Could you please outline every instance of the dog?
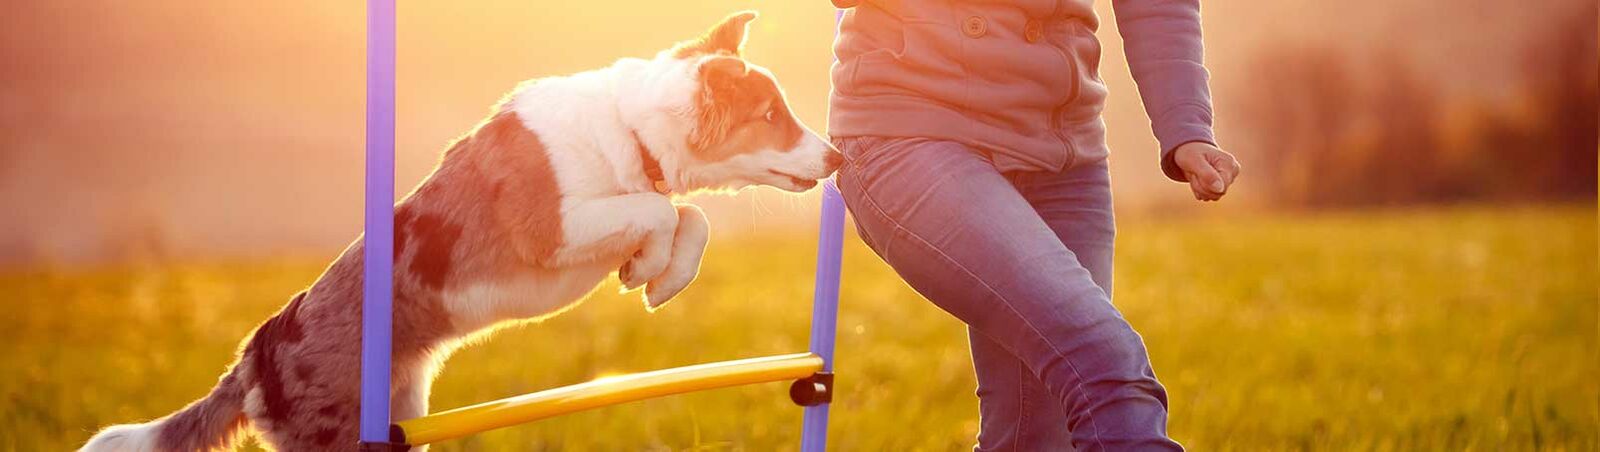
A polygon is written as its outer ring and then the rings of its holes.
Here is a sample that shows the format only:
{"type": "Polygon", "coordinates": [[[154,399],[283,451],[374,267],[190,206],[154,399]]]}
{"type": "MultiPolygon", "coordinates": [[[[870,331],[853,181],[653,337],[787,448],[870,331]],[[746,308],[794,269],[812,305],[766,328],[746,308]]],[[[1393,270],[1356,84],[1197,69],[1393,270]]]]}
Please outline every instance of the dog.
{"type": "MultiPolygon", "coordinates": [[[[573,307],[615,270],[626,291],[643,287],[644,302],[652,311],[675,296],[695,278],[708,237],[708,223],[698,207],[671,202],[674,194],[762,185],[795,192],[807,191],[841,165],[841,154],[793,116],[771,72],[744,60],[741,49],[754,11],[730,15],[702,36],[659,52],[653,59],[625,58],[604,69],[524,82],[502,99],[485,120],[450,146],[432,173],[394,207],[393,419],[407,419],[427,414],[430,385],[445,359],[467,338],[486,335],[501,326],[545,319],[573,307]]],[[[226,449],[250,426],[267,446],[280,450],[356,451],[364,243],[359,237],[320,277],[253,332],[210,394],[174,413],[147,423],[106,427],[87,442],[82,451],[186,451],[226,449]]]]}

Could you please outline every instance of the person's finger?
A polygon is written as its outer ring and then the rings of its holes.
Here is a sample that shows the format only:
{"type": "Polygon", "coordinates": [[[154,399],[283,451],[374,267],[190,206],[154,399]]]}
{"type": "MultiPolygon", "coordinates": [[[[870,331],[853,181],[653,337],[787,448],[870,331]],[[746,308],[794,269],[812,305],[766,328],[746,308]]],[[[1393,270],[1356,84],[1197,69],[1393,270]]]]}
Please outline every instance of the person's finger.
{"type": "Polygon", "coordinates": [[[1201,189],[1197,186],[1195,182],[1198,178],[1195,173],[1185,171],[1185,177],[1190,183],[1188,184],[1191,189],[1191,193],[1195,200],[1200,201],[1204,201],[1204,194],[1201,189]]]}
{"type": "Polygon", "coordinates": [[[1190,177],[1191,185],[1198,190],[1213,194],[1223,194],[1226,190],[1226,184],[1216,168],[1209,164],[1204,165],[1198,165],[1197,171],[1193,171],[1190,177]]]}
{"type": "Polygon", "coordinates": [[[1218,172],[1225,187],[1223,191],[1225,191],[1227,187],[1231,187],[1239,172],[1239,167],[1235,159],[1226,154],[1219,153],[1208,159],[1208,163],[1218,172]]]}
{"type": "MultiPolygon", "coordinates": [[[[1190,182],[1191,193],[1197,201],[1213,201],[1220,198],[1220,195],[1212,193],[1204,189],[1194,182],[1190,182]]],[[[1190,181],[1195,181],[1199,179],[1192,173],[1187,173],[1190,181]]]]}

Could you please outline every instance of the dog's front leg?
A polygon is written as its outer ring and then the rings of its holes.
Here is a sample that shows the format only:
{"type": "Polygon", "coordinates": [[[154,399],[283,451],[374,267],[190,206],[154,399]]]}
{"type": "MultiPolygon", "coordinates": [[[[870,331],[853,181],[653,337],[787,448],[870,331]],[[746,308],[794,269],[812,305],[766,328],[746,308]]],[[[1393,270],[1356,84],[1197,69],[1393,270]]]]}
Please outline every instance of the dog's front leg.
{"type": "Polygon", "coordinates": [[[678,211],[666,196],[656,193],[636,193],[610,197],[569,202],[562,209],[562,242],[555,252],[552,261],[558,266],[631,256],[618,274],[627,289],[636,288],[660,275],[667,267],[671,258],[674,232],[679,222],[678,211]]]}
{"type": "Polygon", "coordinates": [[[658,276],[650,280],[646,287],[645,295],[648,308],[654,309],[660,306],[687,287],[697,275],[702,257],[709,238],[709,226],[704,214],[698,207],[686,204],[677,205],[678,222],[675,232],[671,252],[671,259],[666,269],[658,276]]]}

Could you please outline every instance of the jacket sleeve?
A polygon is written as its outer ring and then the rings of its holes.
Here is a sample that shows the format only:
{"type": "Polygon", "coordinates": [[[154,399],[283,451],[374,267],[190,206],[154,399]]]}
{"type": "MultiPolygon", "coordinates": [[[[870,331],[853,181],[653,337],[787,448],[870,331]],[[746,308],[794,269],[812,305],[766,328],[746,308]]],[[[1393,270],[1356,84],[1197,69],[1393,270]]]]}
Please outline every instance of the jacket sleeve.
{"type": "Polygon", "coordinates": [[[1207,83],[1209,76],[1203,64],[1199,0],[1113,0],[1113,7],[1129,65],[1161,151],[1161,167],[1167,178],[1186,183],[1186,178],[1172,161],[1172,152],[1181,144],[1198,141],[1214,144],[1211,101],[1207,83]]]}

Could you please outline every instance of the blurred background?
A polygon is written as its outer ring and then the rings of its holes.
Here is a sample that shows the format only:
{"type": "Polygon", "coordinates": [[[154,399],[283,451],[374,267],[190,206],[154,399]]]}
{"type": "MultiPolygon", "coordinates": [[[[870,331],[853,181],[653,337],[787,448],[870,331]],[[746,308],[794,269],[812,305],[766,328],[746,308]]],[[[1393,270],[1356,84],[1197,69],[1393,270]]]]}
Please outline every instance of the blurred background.
{"type": "MultiPolygon", "coordinates": [[[[324,254],[348,242],[360,225],[364,11],[359,2],[226,2],[200,7],[182,1],[66,2],[16,4],[0,29],[0,81],[0,208],[0,262],[99,260],[158,252],[173,255],[271,255],[293,250],[324,254]]],[[[1493,1],[1364,0],[1347,2],[1210,0],[1204,3],[1205,35],[1221,144],[1241,157],[1249,172],[1223,209],[1244,205],[1294,208],[1594,199],[1596,183],[1596,6],[1587,0],[1493,1]]],[[[406,192],[429,171],[448,142],[471,128],[518,80],[597,68],[624,56],[647,56],[677,41],[693,37],[729,11],[750,7],[766,14],[753,25],[748,56],[775,71],[804,122],[820,129],[825,125],[833,9],[824,1],[542,2],[494,1],[407,3],[399,16],[399,191],[406,192]]],[[[1117,200],[1123,212],[1170,212],[1170,206],[1189,206],[1187,190],[1166,181],[1155,168],[1156,147],[1121,53],[1109,5],[1102,5],[1103,75],[1113,93],[1106,110],[1117,200]]],[[[707,198],[723,234],[809,223],[815,200],[753,190],[734,198],[707,198]]]]}
{"type": "MultiPolygon", "coordinates": [[[[1225,202],[1201,206],[1158,172],[1155,145],[1123,58],[1109,0],[1100,1],[1103,76],[1112,92],[1106,111],[1119,222],[1117,302],[1150,344],[1156,368],[1173,394],[1173,433],[1199,449],[1600,449],[1596,194],[1600,13],[1592,0],[1498,1],[1490,0],[1204,1],[1204,28],[1220,143],[1241,158],[1246,173],[1225,202]]],[[[24,2],[9,5],[0,22],[0,281],[8,313],[0,321],[0,450],[63,450],[83,440],[98,425],[161,416],[205,392],[245,333],[318,273],[361,229],[364,10],[360,2],[24,2]]],[[[747,46],[748,58],[774,71],[804,123],[824,125],[834,9],[826,1],[554,2],[403,2],[399,11],[398,190],[403,193],[425,176],[449,141],[470,129],[519,80],[597,68],[626,55],[643,57],[698,34],[731,10],[760,9],[747,46]]],[[[649,317],[609,286],[583,309],[462,353],[447,371],[433,403],[446,408],[623,371],[800,349],[804,341],[817,194],[795,196],[764,189],[692,199],[708,209],[717,235],[701,279],[677,305],[649,317]]],[[[856,241],[847,251],[841,366],[847,374],[834,429],[840,450],[970,448],[977,414],[961,326],[921,300],[856,241]]],[[[441,449],[784,449],[797,437],[798,411],[781,405],[780,388],[748,388],[620,407],[445,445],[441,449]]]]}

